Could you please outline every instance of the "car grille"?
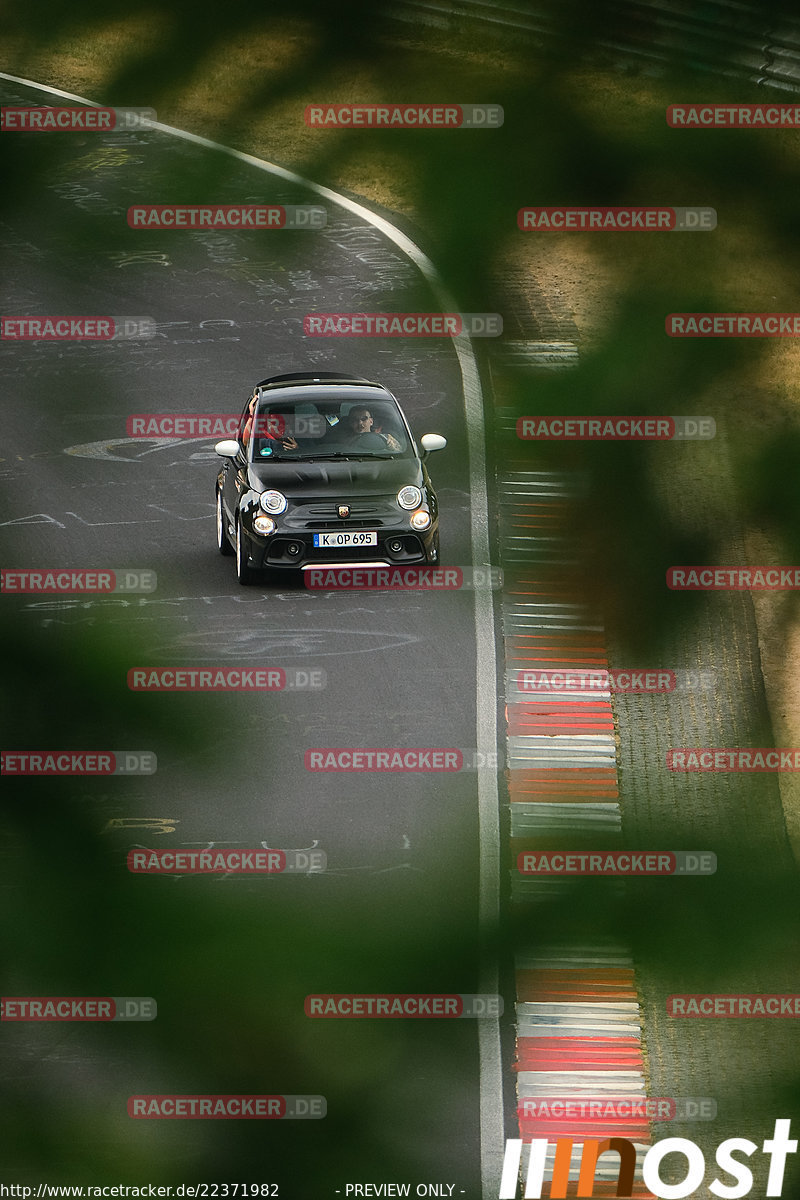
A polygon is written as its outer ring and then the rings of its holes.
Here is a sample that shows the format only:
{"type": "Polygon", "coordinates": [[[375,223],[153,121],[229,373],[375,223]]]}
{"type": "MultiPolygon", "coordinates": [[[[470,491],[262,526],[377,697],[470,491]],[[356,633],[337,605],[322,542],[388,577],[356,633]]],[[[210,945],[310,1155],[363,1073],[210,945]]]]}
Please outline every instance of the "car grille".
{"type": "Polygon", "coordinates": [[[346,518],[339,518],[337,510],[339,502],[312,503],[294,506],[291,512],[291,525],[296,528],[303,527],[318,529],[335,529],[381,527],[387,525],[396,526],[400,518],[396,505],[379,499],[367,501],[355,501],[350,504],[350,516],[346,518]]]}

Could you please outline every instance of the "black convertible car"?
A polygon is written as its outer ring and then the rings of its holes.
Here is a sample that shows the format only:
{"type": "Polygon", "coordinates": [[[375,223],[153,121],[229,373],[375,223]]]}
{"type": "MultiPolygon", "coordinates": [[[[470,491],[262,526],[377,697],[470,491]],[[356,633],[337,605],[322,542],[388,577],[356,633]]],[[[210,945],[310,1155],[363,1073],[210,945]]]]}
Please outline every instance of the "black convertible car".
{"type": "Polygon", "coordinates": [[[257,384],[241,415],[236,440],[219,441],[214,449],[224,460],[216,480],[217,546],[222,555],[235,553],[239,583],[251,583],[256,571],[351,565],[432,564],[439,562],[438,507],[425,463],[426,455],[447,445],[444,437],[430,433],[421,437],[419,450],[398,402],[385,387],[361,378],[309,372],[271,377],[257,384]]]}

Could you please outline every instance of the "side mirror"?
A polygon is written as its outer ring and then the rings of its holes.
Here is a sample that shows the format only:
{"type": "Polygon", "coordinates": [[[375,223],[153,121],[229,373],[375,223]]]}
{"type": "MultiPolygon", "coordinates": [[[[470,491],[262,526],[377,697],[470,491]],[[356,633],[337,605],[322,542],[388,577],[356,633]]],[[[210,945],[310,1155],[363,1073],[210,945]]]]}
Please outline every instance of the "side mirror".
{"type": "Polygon", "coordinates": [[[420,440],[420,444],[423,450],[423,457],[427,457],[428,454],[445,448],[447,444],[446,438],[441,435],[430,433],[422,436],[420,440]]]}
{"type": "Polygon", "coordinates": [[[239,442],[233,439],[227,439],[216,443],[214,449],[216,453],[222,457],[233,458],[240,453],[241,448],[239,442]]]}

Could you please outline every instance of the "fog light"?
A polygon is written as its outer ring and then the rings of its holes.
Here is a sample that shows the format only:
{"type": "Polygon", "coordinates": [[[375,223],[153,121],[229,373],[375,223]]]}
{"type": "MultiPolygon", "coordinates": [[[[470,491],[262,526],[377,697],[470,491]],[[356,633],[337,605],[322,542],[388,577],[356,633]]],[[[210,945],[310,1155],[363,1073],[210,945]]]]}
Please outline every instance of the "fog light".
{"type": "Polygon", "coordinates": [[[271,518],[263,515],[259,515],[254,518],[253,523],[254,530],[261,535],[268,535],[274,532],[276,525],[275,521],[271,518]]]}
{"type": "Polygon", "coordinates": [[[411,526],[417,530],[425,530],[431,525],[431,516],[428,511],[420,509],[413,513],[410,519],[411,526]]]}
{"type": "Polygon", "coordinates": [[[401,539],[395,538],[387,543],[389,551],[393,553],[400,553],[403,548],[403,544],[401,539]]]}
{"type": "Polygon", "coordinates": [[[289,543],[286,549],[287,555],[291,557],[297,557],[301,554],[302,546],[297,543],[289,543]]]}

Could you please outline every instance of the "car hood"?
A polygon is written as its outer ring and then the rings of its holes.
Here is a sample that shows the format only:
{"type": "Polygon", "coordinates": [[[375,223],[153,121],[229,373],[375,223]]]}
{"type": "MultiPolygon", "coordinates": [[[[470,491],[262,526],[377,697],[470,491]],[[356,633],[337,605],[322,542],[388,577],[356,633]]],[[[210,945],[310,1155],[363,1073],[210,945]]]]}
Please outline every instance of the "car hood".
{"type": "Polygon", "coordinates": [[[260,491],[273,487],[288,496],[311,498],[329,498],[337,493],[345,493],[349,496],[386,494],[396,492],[408,483],[423,487],[422,463],[412,457],[396,460],[331,460],[315,462],[287,462],[251,463],[248,467],[248,481],[254,490],[260,491]]]}

